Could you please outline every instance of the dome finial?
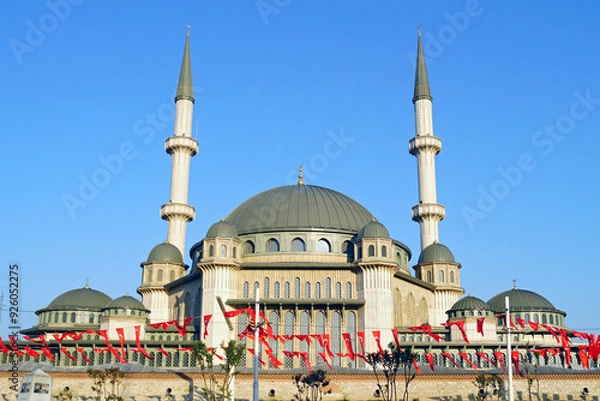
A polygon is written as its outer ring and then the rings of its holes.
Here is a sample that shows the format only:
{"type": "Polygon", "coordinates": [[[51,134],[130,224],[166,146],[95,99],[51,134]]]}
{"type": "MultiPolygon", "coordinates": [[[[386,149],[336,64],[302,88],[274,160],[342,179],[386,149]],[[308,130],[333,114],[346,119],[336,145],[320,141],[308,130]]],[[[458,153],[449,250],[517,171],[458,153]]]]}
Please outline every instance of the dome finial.
{"type": "Polygon", "coordinates": [[[84,288],[88,289],[89,287],[89,278],[86,278],[86,280],[84,288]]]}
{"type": "Polygon", "coordinates": [[[303,172],[303,167],[301,164],[299,167],[299,172],[298,177],[299,179],[297,184],[303,186],[304,184],[303,177],[304,179],[303,172]]]}
{"type": "Polygon", "coordinates": [[[187,26],[187,35],[189,38],[190,34],[191,26],[189,23],[187,26]]]}
{"type": "Polygon", "coordinates": [[[517,284],[517,279],[513,279],[512,282],[513,280],[513,289],[518,289],[517,285],[516,282],[517,284]]]}

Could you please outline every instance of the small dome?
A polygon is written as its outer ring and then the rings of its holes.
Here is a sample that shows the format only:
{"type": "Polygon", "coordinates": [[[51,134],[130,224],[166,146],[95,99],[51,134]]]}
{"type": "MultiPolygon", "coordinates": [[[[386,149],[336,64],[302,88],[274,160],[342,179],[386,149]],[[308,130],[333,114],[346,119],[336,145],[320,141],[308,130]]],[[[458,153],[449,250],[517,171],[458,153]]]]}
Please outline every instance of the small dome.
{"type": "Polygon", "coordinates": [[[109,296],[99,291],[89,288],[86,284],[86,287],[68,291],[56,297],[44,310],[92,310],[99,311],[104,307],[108,305],[112,300],[109,296]]]}
{"type": "Polygon", "coordinates": [[[480,299],[469,295],[469,296],[464,297],[458,301],[451,307],[450,311],[474,311],[478,310],[485,311],[491,311],[490,307],[487,303],[480,299]]]}
{"type": "Polygon", "coordinates": [[[444,245],[437,243],[433,243],[425,248],[421,253],[418,260],[418,264],[431,263],[456,263],[455,259],[452,253],[449,248],[444,245]]]}
{"type": "Polygon", "coordinates": [[[146,307],[140,301],[135,298],[128,295],[124,295],[115,299],[108,304],[104,309],[124,309],[148,311],[146,307]]]}
{"type": "Polygon", "coordinates": [[[146,263],[159,262],[163,262],[183,264],[184,263],[183,258],[181,253],[177,247],[165,241],[164,243],[159,244],[152,249],[147,258],[146,263]]]}
{"type": "Polygon", "coordinates": [[[494,312],[501,313],[505,311],[505,297],[509,296],[509,304],[511,312],[542,311],[551,311],[566,315],[566,313],[558,310],[544,297],[532,291],[515,288],[511,289],[511,290],[500,293],[490,299],[487,303],[494,312]]]}
{"type": "Polygon", "coordinates": [[[212,225],[207,232],[206,238],[237,238],[238,236],[237,229],[231,224],[227,222],[222,220],[212,225]]]}
{"type": "Polygon", "coordinates": [[[368,223],[360,229],[357,235],[357,240],[361,240],[364,238],[379,238],[390,239],[389,233],[386,227],[382,224],[374,219],[368,223]]]}

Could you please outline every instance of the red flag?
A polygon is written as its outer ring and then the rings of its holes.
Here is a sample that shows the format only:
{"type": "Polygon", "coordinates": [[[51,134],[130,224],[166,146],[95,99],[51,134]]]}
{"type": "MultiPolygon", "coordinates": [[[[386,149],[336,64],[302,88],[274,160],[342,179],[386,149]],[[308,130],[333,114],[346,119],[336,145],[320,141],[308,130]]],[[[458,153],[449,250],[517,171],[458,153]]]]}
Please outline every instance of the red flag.
{"type": "Polygon", "coordinates": [[[311,372],[312,374],[312,367],[308,358],[308,356],[307,352],[298,352],[298,354],[304,361],[310,374],[311,372]]]}
{"type": "Polygon", "coordinates": [[[28,341],[33,342],[38,344],[47,345],[46,339],[44,334],[41,334],[36,337],[38,338],[33,338],[29,336],[25,335],[23,335],[23,338],[28,341]]]}
{"type": "Polygon", "coordinates": [[[449,353],[445,352],[442,352],[441,355],[447,359],[448,359],[452,362],[454,366],[458,368],[460,367],[449,353]]]}
{"type": "Polygon", "coordinates": [[[154,328],[156,329],[161,328],[164,330],[167,330],[169,326],[169,322],[161,322],[157,323],[150,323],[149,325],[154,328]]]}
{"type": "Polygon", "coordinates": [[[504,372],[506,371],[505,365],[503,359],[504,355],[503,352],[499,351],[495,351],[494,354],[495,358],[496,356],[497,363],[496,365],[498,365],[498,363],[504,372]]]}
{"type": "Polygon", "coordinates": [[[82,339],[82,338],[85,333],[83,332],[71,332],[67,333],[69,337],[71,337],[74,341],[78,341],[82,339]]]}
{"type": "Polygon", "coordinates": [[[59,347],[60,351],[65,354],[68,358],[74,362],[77,362],[77,358],[75,357],[67,351],[67,349],[63,347],[59,347]]]}
{"type": "Polygon", "coordinates": [[[365,352],[365,333],[363,332],[357,332],[357,336],[361,347],[362,352],[360,355],[364,356],[365,352]]]}
{"type": "Polygon", "coordinates": [[[346,347],[348,351],[348,356],[352,362],[355,358],[355,355],[352,344],[351,340],[350,333],[342,333],[342,336],[344,340],[346,347]]]}
{"type": "Polygon", "coordinates": [[[137,324],[134,328],[135,332],[135,336],[136,348],[132,349],[132,352],[139,353],[152,360],[153,359],[150,354],[147,353],[147,352],[141,344],[140,338],[141,326],[137,324]]]}
{"type": "Polygon", "coordinates": [[[530,349],[530,352],[541,356],[545,359],[549,358],[548,357],[547,354],[547,350],[543,348],[539,348],[541,349],[530,349]]]}
{"type": "Polygon", "coordinates": [[[76,348],[76,350],[80,355],[86,364],[87,363],[91,363],[91,361],[85,354],[85,349],[80,347],[78,348],[76,348]]]}
{"type": "Polygon", "coordinates": [[[481,358],[487,361],[494,366],[497,366],[497,363],[492,360],[489,358],[488,358],[484,352],[476,352],[477,355],[481,358]]]}
{"type": "Polygon", "coordinates": [[[45,355],[50,361],[55,361],[54,355],[50,349],[49,347],[45,346],[41,348],[42,351],[45,355]]]}
{"type": "Polygon", "coordinates": [[[172,357],[170,353],[165,350],[161,347],[160,348],[156,348],[156,350],[160,352],[162,354],[166,356],[164,357],[170,358],[172,357]]]}
{"type": "Polygon", "coordinates": [[[519,368],[520,356],[518,351],[514,350],[511,354],[511,358],[515,368],[515,373],[517,373],[517,375],[520,371],[519,368]]]}
{"type": "Polygon", "coordinates": [[[191,317],[189,317],[184,319],[183,325],[180,326],[177,320],[173,321],[172,321],[177,329],[178,329],[178,335],[182,337],[186,335],[187,331],[187,327],[191,322],[194,319],[191,317]]]}
{"type": "Polygon", "coordinates": [[[245,309],[241,309],[239,310],[227,311],[223,311],[223,316],[227,318],[233,318],[239,315],[246,313],[246,311],[245,309]]]}
{"type": "Polygon", "coordinates": [[[56,333],[53,333],[52,335],[56,341],[56,342],[60,344],[68,335],[70,333],[64,332],[66,333],[61,333],[60,335],[56,333]]]}
{"type": "Polygon", "coordinates": [[[557,343],[560,343],[560,341],[557,333],[555,329],[551,326],[542,323],[541,326],[547,330],[554,338],[557,343]]]}
{"type": "Polygon", "coordinates": [[[446,327],[456,326],[459,329],[464,340],[468,345],[470,343],[466,334],[464,327],[465,322],[466,321],[463,320],[459,321],[455,321],[441,324],[446,327]]]}
{"type": "Polygon", "coordinates": [[[484,329],[485,317],[482,317],[477,319],[477,326],[476,331],[483,336],[484,336],[484,329]]]}
{"type": "MultiPolygon", "coordinates": [[[[248,348],[248,350],[254,357],[255,353],[255,349],[253,348],[248,348]]],[[[262,367],[263,366],[266,364],[260,357],[259,355],[258,360],[262,367]]]]}
{"type": "Polygon", "coordinates": [[[466,362],[475,370],[477,370],[477,365],[470,360],[468,354],[464,352],[459,352],[459,356],[466,362]]]}
{"type": "Polygon", "coordinates": [[[381,345],[381,332],[378,330],[373,330],[372,333],[373,336],[379,351],[380,355],[383,355],[384,353],[383,349],[381,345]]]}
{"type": "Polygon", "coordinates": [[[278,359],[274,357],[272,350],[267,350],[269,351],[265,351],[270,360],[276,369],[277,369],[283,365],[283,362],[279,361],[278,359]]]}
{"type": "Polygon", "coordinates": [[[421,374],[421,371],[414,357],[412,357],[412,364],[415,369],[415,370],[417,374],[421,374]]]}
{"type": "Polygon", "coordinates": [[[533,330],[536,331],[539,329],[539,323],[534,322],[532,321],[528,321],[528,323],[533,330]]]}
{"type": "Polygon", "coordinates": [[[581,362],[583,368],[588,369],[589,369],[589,363],[588,352],[585,346],[579,346],[578,349],[578,355],[581,362]]]}
{"type": "Polygon", "coordinates": [[[525,327],[525,320],[522,318],[517,317],[516,319],[518,324],[519,324],[522,329],[526,328],[525,327]]]}
{"type": "Polygon", "coordinates": [[[124,332],[124,328],[120,327],[115,329],[119,338],[121,351],[121,355],[126,356],[124,345],[125,339],[124,332]]]}
{"type": "Polygon", "coordinates": [[[330,369],[332,371],[334,370],[333,367],[329,361],[325,352],[318,352],[319,357],[320,356],[330,369]]]}
{"type": "Polygon", "coordinates": [[[35,359],[37,359],[39,356],[39,352],[34,350],[30,347],[28,346],[24,346],[23,348],[26,354],[33,357],[35,359]]]}
{"type": "MultiPolygon", "coordinates": [[[[499,319],[502,319],[502,321],[504,324],[505,327],[506,325],[506,315],[504,314],[502,315],[497,315],[495,316],[499,319]]],[[[517,329],[517,328],[514,323],[511,316],[510,318],[509,316],[509,323],[512,328],[517,329]]]]}
{"type": "Polygon", "coordinates": [[[209,334],[208,329],[208,325],[212,317],[212,314],[208,314],[203,316],[203,339],[205,340],[209,334]]]}
{"type": "Polygon", "coordinates": [[[425,353],[425,356],[427,360],[431,370],[434,371],[434,359],[433,355],[429,353],[425,353]]]}
{"type": "Polygon", "coordinates": [[[403,351],[402,350],[399,339],[398,334],[398,329],[395,328],[391,330],[397,347],[399,352],[403,351]]]}

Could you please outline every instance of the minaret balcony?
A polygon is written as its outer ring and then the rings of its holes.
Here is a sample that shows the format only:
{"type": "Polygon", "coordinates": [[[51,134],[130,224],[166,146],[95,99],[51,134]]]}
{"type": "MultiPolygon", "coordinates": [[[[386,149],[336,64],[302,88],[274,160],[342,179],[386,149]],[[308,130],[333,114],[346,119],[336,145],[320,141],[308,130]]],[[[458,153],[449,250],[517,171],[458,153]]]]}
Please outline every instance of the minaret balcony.
{"type": "Polygon", "coordinates": [[[422,203],[417,205],[413,206],[412,211],[412,220],[418,221],[425,217],[435,217],[440,220],[443,220],[445,216],[445,208],[443,205],[435,203],[422,203]]]}
{"type": "Polygon", "coordinates": [[[409,141],[409,154],[416,155],[421,152],[426,151],[431,151],[437,154],[441,152],[442,147],[442,143],[441,139],[432,135],[425,135],[421,136],[416,136],[409,141]]]}
{"type": "Polygon", "coordinates": [[[166,203],[161,208],[161,218],[164,220],[169,220],[173,217],[184,217],[188,222],[194,220],[195,216],[195,210],[193,206],[187,204],[177,203],[166,203]]]}
{"type": "Polygon", "coordinates": [[[198,143],[196,139],[191,137],[185,136],[172,136],[167,139],[165,143],[165,151],[169,154],[171,154],[178,149],[182,149],[187,151],[193,156],[197,154],[198,150],[198,143]]]}

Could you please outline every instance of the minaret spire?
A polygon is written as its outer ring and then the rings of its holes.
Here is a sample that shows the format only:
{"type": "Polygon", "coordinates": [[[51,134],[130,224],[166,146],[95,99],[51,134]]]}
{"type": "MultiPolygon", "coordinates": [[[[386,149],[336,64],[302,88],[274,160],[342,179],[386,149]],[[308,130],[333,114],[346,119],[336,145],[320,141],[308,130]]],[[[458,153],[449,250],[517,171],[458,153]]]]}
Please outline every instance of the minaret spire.
{"type": "Polygon", "coordinates": [[[419,223],[421,236],[421,250],[430,245],[439,241],[438,224],[445,216],[445,210],[443,205],[437,203],[435,157],[441,150],[442,141],[433,134],[432,108],[432,101],[420,31],[419,27],[416,68],[413,100],[415,116],[415,137],[409,141],[409,153],[417,157],[419,192],[419,203],[412,208],[412,219],[419,223]]]}
{"type": "Polygon", "coordinates": [[[194,99],[193,94],[192,76],[190,50],[190,26],[188,25],[187,33],[177,90],[175,98],[175,123],[173,136],[167,139],[165,145],[166,152],[172,156],[172,166],[170,196],[170,202],[161,206],[161,217],[168,222],[167,241],[177,247],[184,257],[185,253],[186,224],[195,218],[195,210],[191,205],[187,204],[188,198],[190,163],[191,157],[198,153],[197,139],[192,138],[192,126],[194,99]]]}

